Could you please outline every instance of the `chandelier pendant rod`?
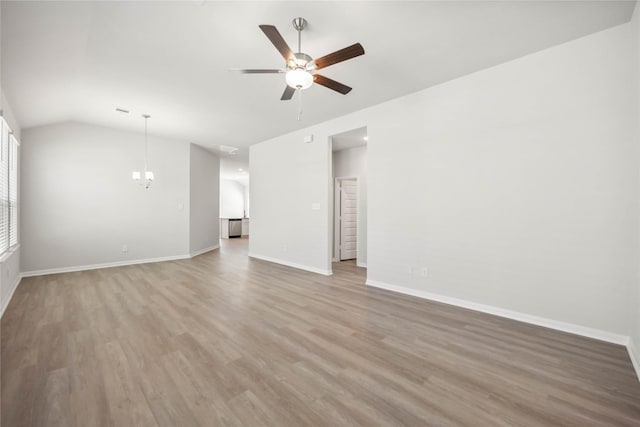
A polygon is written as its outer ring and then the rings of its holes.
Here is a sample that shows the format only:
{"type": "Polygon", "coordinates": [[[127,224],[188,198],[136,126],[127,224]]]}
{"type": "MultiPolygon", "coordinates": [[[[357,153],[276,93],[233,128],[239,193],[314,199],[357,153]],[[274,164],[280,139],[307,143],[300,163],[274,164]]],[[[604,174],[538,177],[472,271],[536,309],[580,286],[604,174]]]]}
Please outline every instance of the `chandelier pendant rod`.
{"type": "Polygon", "coordinates": [[[147,121],[150,116],[151,115],[146,114],[142,114],[145,120],[145,145],[144,162],[145,180],[146,178],[146,173],[148,169],[148,153],[147,128],[147,121]]]}

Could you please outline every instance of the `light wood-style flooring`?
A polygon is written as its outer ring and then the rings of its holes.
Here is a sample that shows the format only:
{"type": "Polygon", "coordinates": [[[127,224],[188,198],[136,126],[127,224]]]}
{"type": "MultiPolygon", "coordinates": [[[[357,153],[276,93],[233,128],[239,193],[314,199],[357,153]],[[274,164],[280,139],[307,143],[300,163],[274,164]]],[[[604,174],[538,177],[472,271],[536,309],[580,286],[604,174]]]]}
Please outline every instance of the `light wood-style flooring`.
{"type": "Polygon", "coordinates": [[[334,276],[327,277],[248,258],[246,239],[225,240],[222,249],[187,260],[24,278],[1,321],[1,415],[3,427],[34,426],[544,426],[640,426],[640,385],[624,347],[364,286],[365,271],[350,262],[334,263],[334,276]]]}

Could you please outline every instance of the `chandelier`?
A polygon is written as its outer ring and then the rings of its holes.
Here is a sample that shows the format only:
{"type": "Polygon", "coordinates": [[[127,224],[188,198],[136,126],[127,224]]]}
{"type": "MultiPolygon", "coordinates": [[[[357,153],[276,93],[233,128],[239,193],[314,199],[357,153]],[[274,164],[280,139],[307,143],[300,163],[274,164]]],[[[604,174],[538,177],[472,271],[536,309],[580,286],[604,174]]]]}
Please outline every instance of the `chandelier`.
{"type": "Polygon", "coordinates": [[[146,189],[150,188],[150,186],[154,178],[154,175],[152,171],[148,170],[148,148],[147,121],[150,117],[150,115],[144,114],[142,116],[145,120],[144,143],[144,169],[143,174],[139,171],[133,171],[132,176],[133,180],[137,183],[142,186],[146,189]]]}

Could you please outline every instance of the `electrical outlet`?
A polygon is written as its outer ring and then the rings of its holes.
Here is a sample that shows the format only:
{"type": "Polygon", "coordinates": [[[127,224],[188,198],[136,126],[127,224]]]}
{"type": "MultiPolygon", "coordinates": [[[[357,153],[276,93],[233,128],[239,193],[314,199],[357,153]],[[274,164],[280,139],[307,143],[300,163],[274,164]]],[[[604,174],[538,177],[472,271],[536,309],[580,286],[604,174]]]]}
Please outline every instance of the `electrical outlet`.
{"type": "Polygon", "coordinates": [[[421,277],[426,278],[427,276],[427,269],[426,267],[422,267],[420,273],[421,277]]]}
{"type": "Polygon", "coordinates": [[[288,247],[287,245],[283,245],[283,252],[287,252],[288,248],[288,247]]]}
{"type": "Polygon", "coordinates": [[[122,251],[123,253],[127,253],[128,251],[128,247],[127,245],[123,245],[122,247],[122,251]]]}
{"type": "Polygon", "coordinates": [[[413,268],[412,266],[408,266],[407,271],[408,274],[411,275],[413,274],[413,268]]]}

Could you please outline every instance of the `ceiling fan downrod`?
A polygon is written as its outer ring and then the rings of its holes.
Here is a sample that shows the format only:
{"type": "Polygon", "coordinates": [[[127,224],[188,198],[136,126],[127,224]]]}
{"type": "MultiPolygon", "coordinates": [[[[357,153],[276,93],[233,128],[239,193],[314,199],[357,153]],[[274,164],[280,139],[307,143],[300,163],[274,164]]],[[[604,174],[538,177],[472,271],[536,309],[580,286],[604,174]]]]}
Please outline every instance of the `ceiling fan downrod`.
{"type": "Polygon", "coordinates": [[[301,34],[302,30],[306,27],[307,23],[305,19],[301,17],[297,17],[292,21],[293,27],[297,30],[298,34],[298,53],[302,53],[301,48],[301,34]]]}

